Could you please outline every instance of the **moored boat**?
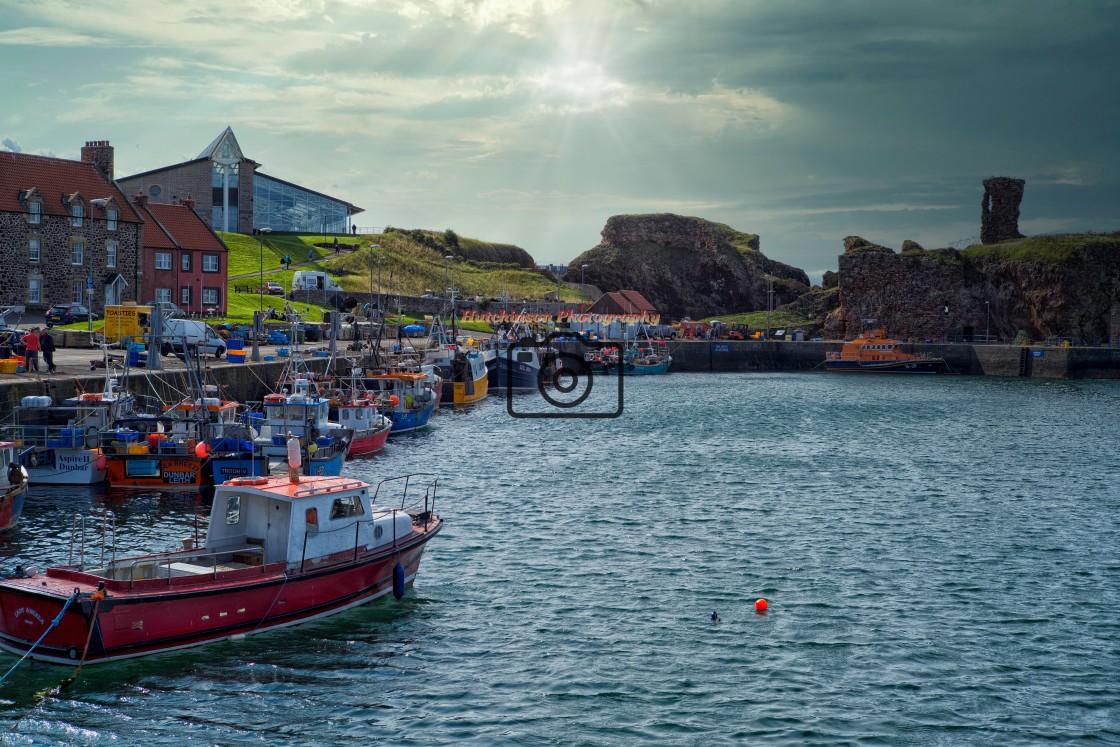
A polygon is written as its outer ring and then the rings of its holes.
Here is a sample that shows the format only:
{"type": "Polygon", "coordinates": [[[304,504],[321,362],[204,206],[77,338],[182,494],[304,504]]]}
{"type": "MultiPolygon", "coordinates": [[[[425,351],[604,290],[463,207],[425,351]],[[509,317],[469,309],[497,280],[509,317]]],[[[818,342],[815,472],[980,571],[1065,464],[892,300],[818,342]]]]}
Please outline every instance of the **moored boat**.
{"type": "Polygon", "coordinates": [[[362,381],[367,390],[375,393],[381,411],[392,423],[390,435],[413,431],[426,427],[440,400],[440,378],[432,366],[403,364],[381,371],[368,372],[362,381]]]}
{"type": "Polygon", "coordinates": [[[900,341],[888,337],[883,329],[871,329],[853,340],[844,342],[840,353],[829,353],[824,362],[825,371],[848,373],[936,374],[947,369],[944,359],[927,353],[917,354],[904,351],[900,341]]]}
{"type": "Polygon", "coordinates": [[[288,380],[293,389],[290,393],[286,387],[282,392],[266,395],[264,399],[260,433],[255,442],[256,448],[269,462],[273,471],[290,459],[287,444],[288,438],[294,436],[298,441],[301,451],[301,463],[307,475],[336,476],[341,474],[343,462],[351,446],[353,431],[329,419],[330,399],[317,392],[309,378],[293,378],[288,380]]]}
{"type": "Polygon", "coordinates": [[[105,545],[87,561],[85,544],[65,564],[48,567],[42,575],[29,571],[0,581],[0,648],[15,654],[61,664],[105,662],[195,646],[322,618],[391,593],[399,599],[414,581],[426,543],[440,531],[443,521],[435,513],[436,477],[418,474],[384,481],[374,489],[363,481],[340,477],[300,477],[297,464],[293,474],[268,478],[239,478],[215,487],[206,540],[196,547],[192,539],[183,540],[183,550],[106,561],[105,545]],[[388,494],[403,485],[399,498],[388,494]]]}
{"type": "Polygon", "coordinates": [[[28,472],[19,463],[17,454],[18,444],[14,442],[0,442],[0,460],[4,460],[0,466],[0,532],[15,526],[21,515],[25,497],[29,489],[28,472]]]}

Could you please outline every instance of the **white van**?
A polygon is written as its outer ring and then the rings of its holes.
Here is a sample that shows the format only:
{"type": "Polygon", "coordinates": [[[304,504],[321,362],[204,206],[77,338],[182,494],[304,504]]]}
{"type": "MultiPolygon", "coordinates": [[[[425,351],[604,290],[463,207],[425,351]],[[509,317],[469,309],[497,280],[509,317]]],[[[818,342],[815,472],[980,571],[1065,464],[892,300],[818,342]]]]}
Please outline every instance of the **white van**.
{"type": "Polygon", "coordinates": [[[177,318],[163,320],[163,339],[161,345],[161,353],[166,356],[174,353],[183,354],[184,342],[192,348],[197,347],[200,353],[211,354],[216,358],[222,357],[226,351],[226,341],[220,337],[214,329],[203,321],[177,318]]]}
{"type": "Polygon", "coordinates": [[[331,276],[324,272],[300,270],[293,273],[292,287],[292,291],[322,290],[331,291],[342,291],[341,287],[331,276]]]}

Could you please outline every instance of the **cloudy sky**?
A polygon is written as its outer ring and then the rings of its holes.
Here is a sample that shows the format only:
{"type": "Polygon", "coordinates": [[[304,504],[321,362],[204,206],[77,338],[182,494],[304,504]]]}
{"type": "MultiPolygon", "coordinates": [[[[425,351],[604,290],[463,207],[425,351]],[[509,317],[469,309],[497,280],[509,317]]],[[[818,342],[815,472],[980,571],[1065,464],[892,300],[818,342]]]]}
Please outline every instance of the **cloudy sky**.
{"type": "Polygon", "coordinates": [[[855,234],[896,249],[908,237],[931,249],[978,237],[983,178],[1002,174],[1027,179],[1020,229],[1025,233],[1120,230],[1120,95],[1120,2],[1101,1],[710,0],[123,0],[95,5],[79,0],[0,2],[0,148],[77,159],[84,140],[107,139],[115,146],[118,177],[194,158],[229,124],[262,171],[359,204],[361,226],[452,228],[462,235],[523,246],[541,262],[566,262],[595,244],[609,215],[664,212],[703,217],[760,235],[764,254],[806,270],[813,279],[836,267],[844,236],[855,234]]]}

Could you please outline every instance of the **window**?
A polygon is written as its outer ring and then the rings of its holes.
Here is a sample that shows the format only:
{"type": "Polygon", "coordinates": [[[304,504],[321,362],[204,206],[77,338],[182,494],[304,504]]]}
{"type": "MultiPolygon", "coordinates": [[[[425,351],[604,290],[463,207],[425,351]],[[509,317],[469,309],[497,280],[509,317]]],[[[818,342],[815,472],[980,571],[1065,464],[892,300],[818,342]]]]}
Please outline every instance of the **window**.
{"type": "Polygon", "coordinates": [[[180,270],[186,272],[190,272],[192,267],[192,253],[188,252],[183,252],[181,255],[181,265],[180,270]]]}
{"type": "Polygon", "coordinates": [[[117,262],[118,245],[114,242],[106,242],[106,264],[107,268],[116,268],[117,262]]]}
{"type": "Polygon", "coordinates": [[[188,286],[181,286],[180,300],[180,304],[185,308],[189,307],[191,302],[191,288],[188,286]]]}
{"type": "Polygon", "coordinates": [[[36,263],[40,261],[41,253],[41,242],[39,238],[34,237],[29,239],[29,260],[36,263]]]}
{"type": "Polygon", "coordinates": [[[331,516],[331,520],[360,515],[364,513],[360,496],[348,496],[335,499],[332,506],[331,516]]]}
{"type": "Polygon", "coordinates": [[[305,523],[312,529],[317,529],[318,527],[317,508],[309,508],[305,510],[305,523]]]}
{"type": "Polygon", "coordinates": [[[157,252],[155,255],[155,270],[168,270],[172,269],[171,258],[171,253],[157,252]]]}
{"type": "Polygon", "coordinates": [[[202,257],[202,272],[219,272],[219,260],[218,255],[212,254],[204,254],[202,257]]]}
{"type": "Polygon", "coordinates": [[[71,250],[71,264],[80,266],[84,264],[84,242],[80,240],[76,240],[72,243],[71,250]]]}
{"type": "Polygon", "coordinates": [[[37,225],[41,223],[42,209],[42,203],[38,201],[30,201],[28,205],[29,214],[28,219],[28,223],[37,225]]]}
{"type": "Polygon", "coordinates": [[[83,225],[84,211],[84,207],[81,203],[75,202],[70,205],[70,211],[72,218],[72,226],[80,227],[83,225]]]}
{"type": "Polygon", "coordinates": [[[28,304],[36,304],[41,302],[41,279],[33,277],[29,279],[28,298],[28,304]]]}
{"type": "Polygon", "coordinates": [[[85,284],[83,280],[77,280],[72,282],[72,294],[71,299],[72,303],[82,303],[85,284]]]}
{"type": "Polygon", "coordinates": [[[107,222],[106,226],[108,231],[116,231],[119,217],[119,210],[113,207],[106,208],[107,222]]]}
{"type": "Polygon", "coordinates": [[[219,298],[219,293],[217,288],[203,288],[203,297],[202,301],[204,305],[216,306],[220,303],[219,298]]]}
{"type": "Polygon", "coordinates": [[[150,196],[154,197],[158,197],[161,193],[161,187],[158,185],[152,185],[149,189],[150,196]]]}
{"type": "Polygon", "coordinates": [[[225,520],[227,525],[235,525],[239,523],[240,519],[240,495],[234,495],[227,498],[226,512],[226,516],[225,520]]]}
{"type": "Polygon", "coordinates": [[[170,303],[172,300],[172,289],[164,287],[155,289],[155,302],[165,302],[170,303]]]}

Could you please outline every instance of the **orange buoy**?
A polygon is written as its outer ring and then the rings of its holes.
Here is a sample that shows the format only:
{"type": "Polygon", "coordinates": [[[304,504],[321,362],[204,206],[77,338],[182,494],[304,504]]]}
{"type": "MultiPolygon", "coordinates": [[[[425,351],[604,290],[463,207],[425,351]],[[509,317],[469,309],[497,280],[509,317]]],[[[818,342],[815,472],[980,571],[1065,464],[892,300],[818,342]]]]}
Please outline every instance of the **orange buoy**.
{"type": "Polygon", "coordinates": [[[755,611],[759,613],[766,612],[768,608],[768,604],[767,600],[763,598],[758,598],[755,603],[755,611]]]}

